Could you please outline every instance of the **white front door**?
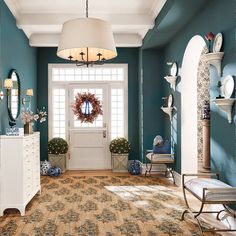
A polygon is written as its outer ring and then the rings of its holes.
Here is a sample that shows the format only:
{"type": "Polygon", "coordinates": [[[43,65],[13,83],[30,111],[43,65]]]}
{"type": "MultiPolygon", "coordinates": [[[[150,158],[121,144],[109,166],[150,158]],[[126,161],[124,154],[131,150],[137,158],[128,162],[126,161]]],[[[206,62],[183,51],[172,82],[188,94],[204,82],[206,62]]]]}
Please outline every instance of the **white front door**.
{"type": "Polygon", "coordinates": [[[83,170],[102,169],[111,169],[111,159],[109,149],[109,144],[112,139],[119,137],[124,137],[128,138],[128,69],[127,65],[121,64],[107,64],[99,66],[89,67],[80,67],[70,64],[49,64],[49,107],[48,111],[49,125],[49,139],[56,137],[60,137],[64,139],[68,142],[70,152],[67,159],[67,169],[79,169],[83,170]],[[102,104],[103,115],[98,117],[93,124],[81,123],[75,119],[71,106],[75,99],[75,94],[79,92],[86,92],[88,91],[95,94],[102,104]]]}
{"type": "Polygon", "coordinates": [[[108,116],[109,112],[108,85],[106,84],[88,84],[84,83],[80,84],[70,84],[68,88],[69,92],[69,130],[70,156],[67,163],[67,168],[70,169],[88,170],[99,169],[111,169],[111,159],[109,151],[108,132],[108,116]],[[96,95],[102,105],[103,115],[99,115],[96,120],[92,123],[83,123],[74,116],[71,106],[74,103],[76,94],[78,93],[82,93],[85,92],[89,92],[96,95]]]}

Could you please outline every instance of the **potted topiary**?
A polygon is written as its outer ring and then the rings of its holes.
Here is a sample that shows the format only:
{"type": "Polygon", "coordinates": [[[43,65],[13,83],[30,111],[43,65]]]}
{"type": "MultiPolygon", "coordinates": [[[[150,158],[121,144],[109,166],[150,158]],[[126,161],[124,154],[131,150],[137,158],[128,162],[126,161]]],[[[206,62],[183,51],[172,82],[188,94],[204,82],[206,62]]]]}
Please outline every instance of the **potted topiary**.
{"type": "Polygon", "coordinates": [[[66,169],[66,154],[68,150],[68,143],[63,139],[58,137],[51,139],[48,143],[48,154],[49,162],[50,162],[52,166],[60,167],[63,173],[66,169]]]}
{"type": "Polygon", "coordinates": [[[127,172],[128,166],[128,156],[131,149],[131,146],[129,142],[126,138],[115,138],[117,139],[113,139],[110,144],[109,147],[111,153],[112,161],[112,168],[113,172],[127,172]]]}

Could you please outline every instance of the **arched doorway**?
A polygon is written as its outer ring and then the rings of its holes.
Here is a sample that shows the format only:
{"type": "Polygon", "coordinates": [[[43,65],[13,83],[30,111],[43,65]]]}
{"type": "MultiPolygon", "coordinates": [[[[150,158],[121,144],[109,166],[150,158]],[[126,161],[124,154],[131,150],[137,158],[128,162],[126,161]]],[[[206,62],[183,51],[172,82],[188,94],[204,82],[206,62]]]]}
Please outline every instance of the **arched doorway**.
{"type": "Polygon", "coordinates": [[[181,173],[197,173],[198,171],[199,148],[201,148],[200,135],[201,130],[197,128],[199,128],[199,110],[202,104],[201,99],[199,92],[199,67],[201,64],[201,56],[206,49],[206,44],[204,40],[201,36],[197,35],[192,37],[187,46],[184,55],[182,65],[181,88],[181,173]]]}

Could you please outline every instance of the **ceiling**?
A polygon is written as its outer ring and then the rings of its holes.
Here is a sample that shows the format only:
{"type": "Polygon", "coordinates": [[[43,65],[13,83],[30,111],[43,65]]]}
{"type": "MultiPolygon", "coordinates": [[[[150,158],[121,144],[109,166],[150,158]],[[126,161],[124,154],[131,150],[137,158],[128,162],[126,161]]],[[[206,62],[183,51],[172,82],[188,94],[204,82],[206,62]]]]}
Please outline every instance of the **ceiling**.
{"type": "MultiPolygon", "coordinates": [[[[24,31],[28,38],[31,46],[42,47],[57,46],[60,32],[61,32],[63,22],[70,19],[85,17],[85,0],[15,0],[4,0],[16,19],[17,26],[24,31]]],[[[89,17],[93,17],[106,20],[111,23],[117,48],[118,47],[136,47],[142,45],[142,41],[148,30],[153,28],[155,19],[165,4],[166,0],[89,0],[89,17]]]]}

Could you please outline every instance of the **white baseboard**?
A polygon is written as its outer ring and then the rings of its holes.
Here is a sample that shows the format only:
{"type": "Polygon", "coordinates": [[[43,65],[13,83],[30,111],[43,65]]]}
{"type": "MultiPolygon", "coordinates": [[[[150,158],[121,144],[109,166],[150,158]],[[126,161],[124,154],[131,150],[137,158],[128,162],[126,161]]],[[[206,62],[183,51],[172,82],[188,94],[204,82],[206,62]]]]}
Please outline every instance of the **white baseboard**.
{"type": "Polygon", "coordinates": [[[183,186],[182,185],[182,183],[181,178],[182,178],[181,174],[177,173],[179,172],[173,171],[174,176],[175,180],[175,184],[179,187],[183,186]]]}

